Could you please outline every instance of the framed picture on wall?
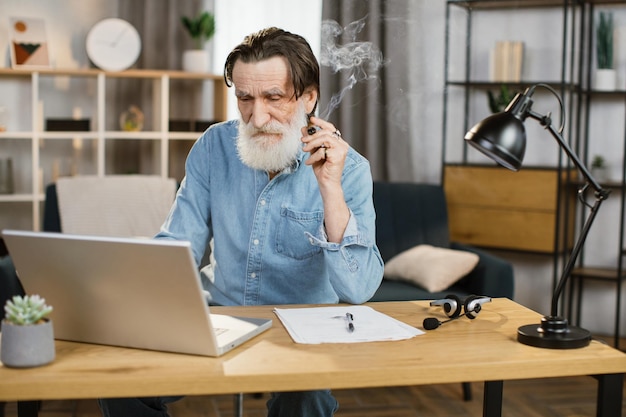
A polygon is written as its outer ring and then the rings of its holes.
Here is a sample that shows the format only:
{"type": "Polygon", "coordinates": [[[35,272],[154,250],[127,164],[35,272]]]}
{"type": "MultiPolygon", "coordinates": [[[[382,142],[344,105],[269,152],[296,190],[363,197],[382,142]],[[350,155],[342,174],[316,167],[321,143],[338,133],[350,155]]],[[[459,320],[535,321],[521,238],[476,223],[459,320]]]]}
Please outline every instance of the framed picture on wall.
{"type": "Polygon", "coordinates": [[[50,66],[48,41],[46,36],[44,19],[35,18],[26,18],[12,17],[9,19],[10,25],[10,39],[11,43],[10,47],[12,68],[46,67],[50,66]]]}

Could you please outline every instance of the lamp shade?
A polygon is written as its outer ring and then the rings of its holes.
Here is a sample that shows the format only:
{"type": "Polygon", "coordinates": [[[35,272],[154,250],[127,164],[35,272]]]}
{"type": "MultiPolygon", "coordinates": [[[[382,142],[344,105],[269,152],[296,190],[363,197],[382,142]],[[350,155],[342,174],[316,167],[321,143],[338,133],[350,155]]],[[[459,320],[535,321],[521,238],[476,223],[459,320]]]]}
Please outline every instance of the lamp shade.
{"type": "Polygon", "coordinates": [[[518,171],[521,167],[525,152],[526,146],[526,134],[523,121],[509,112],[506,111],[494,114],[482,120],[468,131],[465,136],[465,140],[471,145],[501,165],[513,171],[518,171]]]}

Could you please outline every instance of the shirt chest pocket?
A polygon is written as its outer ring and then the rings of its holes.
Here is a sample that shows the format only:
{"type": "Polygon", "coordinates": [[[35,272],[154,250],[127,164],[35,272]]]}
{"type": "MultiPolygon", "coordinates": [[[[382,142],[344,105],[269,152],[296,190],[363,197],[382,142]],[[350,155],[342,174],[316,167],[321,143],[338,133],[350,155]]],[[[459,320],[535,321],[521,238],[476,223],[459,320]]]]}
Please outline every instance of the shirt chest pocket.
{"type": "Polygon", "coordinates": [[[308,238],[304,232],[308,232],[313,235],[317,235],[318,230],[323,221],[323,211],[308,212],[294,211],[284,207],[281,210],[281,214],[276,236],[276,249],[277,253],[296,259],[305,259],[313,256],[321,252],[321,248],[310,243],[308,238]]]}

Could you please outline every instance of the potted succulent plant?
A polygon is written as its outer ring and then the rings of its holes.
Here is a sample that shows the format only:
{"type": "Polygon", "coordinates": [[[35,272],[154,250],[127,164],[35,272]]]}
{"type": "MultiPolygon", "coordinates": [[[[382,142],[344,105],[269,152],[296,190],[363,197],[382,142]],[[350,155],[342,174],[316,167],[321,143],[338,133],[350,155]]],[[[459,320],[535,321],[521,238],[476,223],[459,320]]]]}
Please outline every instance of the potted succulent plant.
{"type": "Polygon", "coordinates": [[[183,70],[194,72],[207,72],[209,63],[207,50],[204,50],[204,45],[212,38],[215,33],[215,19],[213,14],[207,11],[199,13],[196,17],[189,17],[183,16],[181,19],[183,25],[191,37],[195,45],[195,49],[183,51],[183,70]]]}
{"type": "Polygon", "coordinates": [[[616,72],[614,68],[613,55],[613,16],[611,12],[600,12],[598,22],[596,28],[596,49],[597,67],[595,85],[595,90],[614,90],[616,86],[616,72]]]}
{"type": "Polygon", "coordinates": [[[5,366],[19,368],[34,367],[44,365],[53,361],[55,357],[55,349],[52,322],[48,317],[53,308],[47,305],[44,299],[37,295],[27,295],[25,296],[15,296],[7,301],[4,308],[5,314],[1,329],[0,360],[5,366]]]}

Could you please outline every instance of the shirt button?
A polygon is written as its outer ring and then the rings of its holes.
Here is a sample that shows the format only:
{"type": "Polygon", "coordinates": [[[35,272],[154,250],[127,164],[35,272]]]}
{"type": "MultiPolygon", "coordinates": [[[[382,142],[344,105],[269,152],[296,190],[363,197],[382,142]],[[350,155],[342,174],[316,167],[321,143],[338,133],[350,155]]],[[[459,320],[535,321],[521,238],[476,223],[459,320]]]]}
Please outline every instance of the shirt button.
{"type": "Polygon", "coordinates": [[[260,203],[262,206],[266,205],[266,200],[261,200],[260,203]]]}
{"type": "Polygon", "coordinates": [[[252,278],[256,278],[256,272],[255,274],[254,272],[250,274],[251,279],[252,278]]]}
{"type": "Polygon", "coordinates": [[[258,239],[254,239],[253,243],[254,245],[258,245],[259,244],[259,240],[258,239]]]}

